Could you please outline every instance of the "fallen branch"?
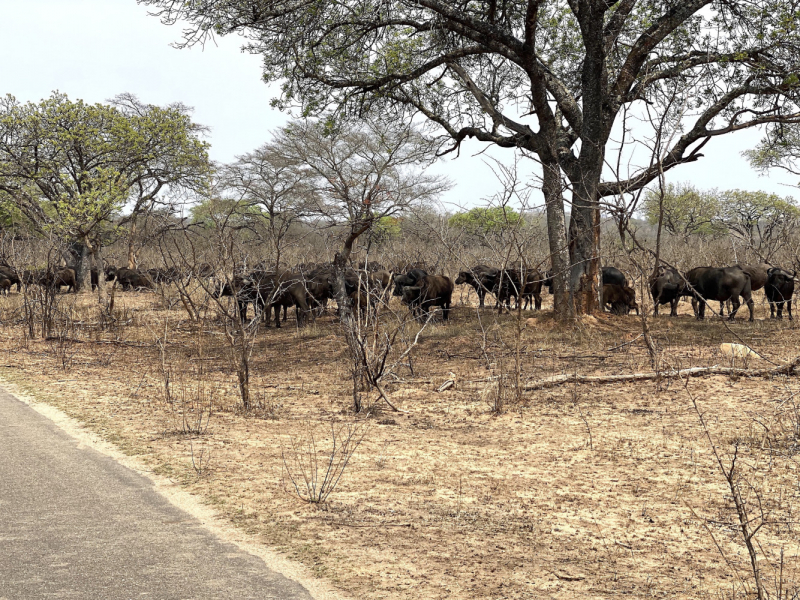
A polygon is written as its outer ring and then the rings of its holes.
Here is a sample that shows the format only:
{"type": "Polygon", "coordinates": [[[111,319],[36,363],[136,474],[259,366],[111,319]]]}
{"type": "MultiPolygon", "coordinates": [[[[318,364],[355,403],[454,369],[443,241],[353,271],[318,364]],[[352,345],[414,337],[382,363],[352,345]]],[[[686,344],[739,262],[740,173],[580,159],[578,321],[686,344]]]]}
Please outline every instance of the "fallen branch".
{"type": "Polygon", "coordinates": [[[748,369],[716,366],[708,367],[697,367],[679,370],[612,375],[589,376],[576,374],[569,374],[554,376],[526,384],[523,389],[529,391],[556,387],[566,383],[613,383],[663,379],[673,379],[685,377],[697,377],[711,375],[734,375],[744,377],[765,377],[779,375],[791,375],[800,364],[800,356],[791,362],[778,367],[769,369],[748,369]]]}

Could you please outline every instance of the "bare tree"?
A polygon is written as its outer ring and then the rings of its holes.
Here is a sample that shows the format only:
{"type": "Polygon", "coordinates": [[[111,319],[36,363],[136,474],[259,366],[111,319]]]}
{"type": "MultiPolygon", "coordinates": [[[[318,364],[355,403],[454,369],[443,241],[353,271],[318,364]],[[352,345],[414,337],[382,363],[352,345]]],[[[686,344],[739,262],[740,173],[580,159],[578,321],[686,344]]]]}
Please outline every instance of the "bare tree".
{"type": "Polygon", "coordinates": [[[221,185],[228,195],[232,195],[247,207],[257,212],[251,216],[264,224],[267,238],[273,257],[274,268],[276,272],[280,269],[286,247],[289,241],[288,235],[292,227],[310,214],[318,206],[313,187],[307,181],[307,173],[295,163],[293,159],[283,155],[274,144],[266,144],[255,151],[239,157],[234,163],[221,169],[221,185]]]}

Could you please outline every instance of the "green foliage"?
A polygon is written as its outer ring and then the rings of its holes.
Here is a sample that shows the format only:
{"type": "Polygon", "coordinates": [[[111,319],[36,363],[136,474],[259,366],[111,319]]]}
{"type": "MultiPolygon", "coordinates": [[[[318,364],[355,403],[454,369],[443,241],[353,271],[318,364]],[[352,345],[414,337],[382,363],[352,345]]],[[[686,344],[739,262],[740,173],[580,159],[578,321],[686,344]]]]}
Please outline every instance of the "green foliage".
{"type": "Polygon", "coordinates": [[[192,122],[184,106],[160,107],[142,104],[132,96],[119,96],[113,105],[87,104],[80,100],[72,102],[65,94],[55,93],[39,103],[20,104],[10,95],[0,101],[0,189],[33,229],[41,233],[55,233],[67,241],[88,239],[113,229],[112,221],[118,221],[123,210],[128,206],[132,217],[159,204],[159,194],[178,187],[203,188],[209,171],[208,144],[199,139],[200,128],[192,122]]]}
{"type": "Polygon", "coordinates": [[[721,204],[716,191],[702,191],[689,184],[668,184],[664,190],[663,203],[659,191],[651,189],[646,192],[643,204],[643,210],[646,220],[652,225],[656,225],[659,220],[660,213],[663,207],[663,228],[674,235],[686,236],[693,235],[715,235],[723,232],[725,228],[719,221],[721,209],[721,204]]]}
{"type": "MultiPolygon", "coordinates": [[[[766,132],[765,136],[754,149],[743,152],[753,167],[765,173],[774,168],[779,168],[800,176],[800,125],[772,126],[766,132]]],[[[798,77],[793,74],[794,79],[798,77]]]]}
{"type": "Polygon", "coordinates": [[[208,198],[190,207],[191,223],[201,225],[206,228],[233,227],[243,227],[267,220],[267,216],[257,207],[244,200],[236,200],[228,198],[208,198]]]}
{"type": "Polygon", "coordinates": [[[487,235],[501,232],[519,225],[522,221],[521,215],[508,207],[490,207],[486,208],[474,208],[468,211],[455,214],[447,221],[450,227],[460,228],[472,235],[487,235]]]}

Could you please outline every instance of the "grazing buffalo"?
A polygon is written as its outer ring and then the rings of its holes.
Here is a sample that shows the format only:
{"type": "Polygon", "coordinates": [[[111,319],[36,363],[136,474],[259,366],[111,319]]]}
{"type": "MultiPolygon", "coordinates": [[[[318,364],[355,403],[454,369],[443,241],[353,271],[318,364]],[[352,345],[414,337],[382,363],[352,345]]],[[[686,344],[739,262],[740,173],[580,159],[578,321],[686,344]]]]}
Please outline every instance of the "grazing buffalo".
{"type": "Polygon", "coordinates": [[[70,268],[60,268],[54,272],[46,272],[38,282],[42,286],[53,289],[60,292],[61,287],[66,286],[68,292],[77,292],[77,288],[76,273],[74,269],[70,268]]]}
{"type": "Polygon", "coordinates": [[[691,270],[686,274],[687,288],[681,293],[693,296],[693,306],[697,306],[696,313],[698,321],[704,319],[707,300],[723,302],[731,300],[733,308],[728,320],[733,320],[740,306],[739,297],[744,299],[749,309],[749,321],[753,321],[754,315],[754,307],[751,295],[751,283],[750,276],[738,267],[715,268],[711,267],[699,267],[691,270]]]}
{"type": "Polygon", "coordinates": [[[407,305],[415,316],[429,313],[431,308],[437,306],[441,307],[444,321],[448,321],[454,284],[448,277],[427,275],[419,279],[414,286],[403,286],[401,294],[402,302],[407,305]]]}
{"type": "Polygon", "coordinates": [[[614,284],[605,284],[603,287],[603,296],[604,310],[606,305],[610,305],[610,310],[613,314],[620,315],[627,315],[631,310],[635,309],[638,315],[638,305],[635,299],[635,292],[631,286],[614,284]]]}
{"type": "Polygon", "coordinates": [[[395,286],[393,294],[395,296],[403,296],[403,287],[415,286],[419,280],[429,275],[425,270],[415,268],[410,270],[403,275],[395,275],[394,280],[395,286]]]}
{"type": "Polygon", "coordinates": [[[123,291],[146,289],[156,289],[156,285],[148,275],[147,273],[135,269],[121,268],[111,266],[106,268],[105,273],[107,281],[113,281],[116,279],[123,291]]]}
{"type": "Polygon", "coordinates": [[[789,320],[793,320],[791,309],[792,298],[794,290],[794,273],[789,272],[779,268],[769,268],[767,281],[764,287],[765,294],[770,304],[770,318],[775,318],[775,312],[777,308],[777,318],[782,320],[782,311],[785,304],[787,309],[789,320]]]}
{"type": "Polygon", "coordinates": [[[16,284],[18,293],[21,289],[22,281],[15,269],[7,265],[0,265],[0,277],[7,279],[11,282],[12,285],[16,284]]]}
{"type": "Polygon", "coordinates": [[[368,280],[370,289],[377,292],[382,293],[391,286],[392,278],[392,274],[387,270],[381,269],[368,272],[368,280]]]}
{"type": "Polygon", "coordinates": [[[176,267],[169,267],[167,268],[153,268],[146,271],[147,276],[156,284],[170,284],[182,278],[182,272],[176,267]]]}
{"type": "Polygon", "coordinates": [[[351,303],[353,309],[358,311],[362,314],[367,314],[374,308],[373,297],[369,293],[362,290],[354,290],[349,296],[351,303]]]}
{"type": "Polygon", "coordinates": [[[658,315],[659,306],[663,304],[670,304],[670,316],[677,316],[677,308],[680,298],[683,294],[685,287],[685,282],[683,278],[675,268],[659,265],[649,280],[649,285],[654,305],[654,315],[658,315]]]}
{"type": "Polygon", "coordinates": [[[479,264],[468,270],[461,271],[455,281],[455,285],[459,285],[468,284],[474,288],[479,298],[479,306],[483,308],[486,293],[490,291],[494,288],[500,273],[500,269],[479,264]]]}

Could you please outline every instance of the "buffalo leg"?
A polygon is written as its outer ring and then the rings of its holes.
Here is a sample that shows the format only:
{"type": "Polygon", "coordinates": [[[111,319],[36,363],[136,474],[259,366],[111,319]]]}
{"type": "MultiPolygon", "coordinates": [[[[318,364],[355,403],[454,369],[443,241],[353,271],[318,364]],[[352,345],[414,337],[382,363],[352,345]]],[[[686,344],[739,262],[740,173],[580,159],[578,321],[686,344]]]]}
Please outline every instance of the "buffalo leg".
{"type": "MultiPolygon", "coordinates": [[[[275,325],[276,329],[281,327],[280,314],[281,306],[277,304],[275,306],[274,304],[275,321],[275,325]]],[[[269,307],[272,308],[274,307],[269,307]]]]}
{"type": "Polygon", "coordinates": [[[535,306],[535,310],[539,311],[540,309],[541,311],[542,301],[541,295],[540,293],[538,294],[534,294],[535,306]]]}
{"type": "Polygon", "coordinates": [[[793,320],[791,309],[792,300],[790,299],[785,302],[788,314],[788,316],[789,320],[793,320]]]}
{"type": "MultiPolygon", "coordinates": [[[[736,297],[731,299],[732,305],[732,310],[729,310],[729,315],[728,320],[731,321],[735,320],[735,316],[739,309],[741,305],[738,297],[736,297]]],[[[751,310],[751,318],[752,316],[752,308],[751,310]]]]}

